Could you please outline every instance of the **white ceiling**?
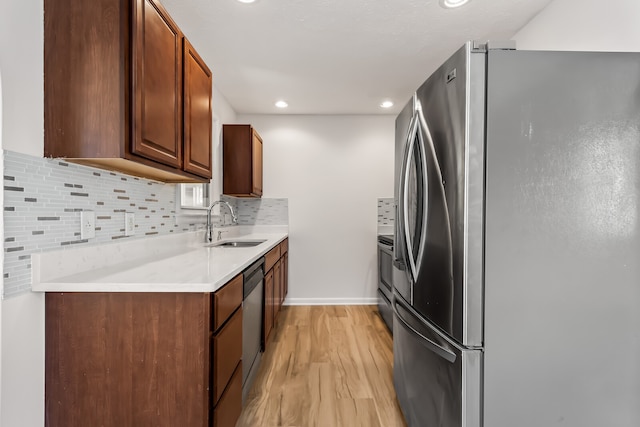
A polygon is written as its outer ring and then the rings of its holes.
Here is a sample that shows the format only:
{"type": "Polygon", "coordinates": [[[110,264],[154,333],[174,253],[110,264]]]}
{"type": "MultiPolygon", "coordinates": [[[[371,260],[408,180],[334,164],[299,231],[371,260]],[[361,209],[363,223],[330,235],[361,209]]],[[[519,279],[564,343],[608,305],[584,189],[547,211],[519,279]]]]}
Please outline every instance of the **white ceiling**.
{"type": "Polygon", "coordinates": [[[438,0],[258,0],[252,4],[242,4],[235,0],[160,0],[213,71],[215,86],[239,114],[395,114],[401,109],[412,93],[440,63],[468,40],[498,40],[510,38],[552,0],[472,0],[462,8],[446,10],[440,7],[438,0]],[[379,104],[386,99],[392,100],[396,105],[389,110],[380,109],[379,104]],[[283,110],[274,107],[274,101],[284,98],[290,107],[283,110]]]}

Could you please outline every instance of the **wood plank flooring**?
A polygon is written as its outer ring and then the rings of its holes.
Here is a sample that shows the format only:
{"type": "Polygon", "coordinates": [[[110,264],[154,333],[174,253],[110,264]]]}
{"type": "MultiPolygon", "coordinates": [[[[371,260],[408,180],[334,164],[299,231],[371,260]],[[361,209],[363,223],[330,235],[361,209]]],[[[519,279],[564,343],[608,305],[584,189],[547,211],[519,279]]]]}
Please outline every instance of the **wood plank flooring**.
{"type": "Polygon", "coordinates": [[[406,426],[396,399],[392,376],[392,338],[378,314],[376,306],[284,306],[278,320],[278,326],[272,334],[258,374],[236,427],[397,427],[406,426]]]}

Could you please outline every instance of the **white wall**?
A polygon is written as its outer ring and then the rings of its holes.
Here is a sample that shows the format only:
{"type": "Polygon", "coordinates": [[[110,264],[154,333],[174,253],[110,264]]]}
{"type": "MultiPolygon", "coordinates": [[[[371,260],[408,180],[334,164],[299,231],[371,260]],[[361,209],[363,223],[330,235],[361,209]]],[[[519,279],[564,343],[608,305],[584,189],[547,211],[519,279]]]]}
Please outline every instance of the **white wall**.
{"type": "MultiPolygon", "coordinates": [[[[3,74],[2,148],[37,156],[43,155],[43,0],[30,1],[17,0],[1,0],[0,5],[0,68],[3,74]]],[[[0,425],[4,427],[41,426],[44,422],[44,295],[32,293],[1,301],[1,358],[0,425]]]]}
{"type": "Polygon", "coordinates": [[[3,148],[36,156],[43,156],[43,36],[43,0],[1,0],[0,5],[0,65],[5,83],[4,91],[3,130],[3,148]]]}
{"type": "Polygon", "coordinates": [[[394,116],[335,116],[246,115],[238,117],[238,123],[250,123],[258,130],[264,141],[264,198],[285,197],[289,199],[289,218],[290,248],[289,263],[290,285],[288,303],[371,303],[375,301],[377,276],[376,269],[377,198],[393,197],[394,116]]]}
{"type": "Polygon", "coordinates": [[[580,50],[603,51],[640,51],[640,0],[554,0],[549,6],[542,11],[513,37],[519,49],[544,50],[580,50]]]}
{"type": "MultiPolygon", "coordinates": [[[[213,165],[211,192],[211,201],[219,200],[222,193],[222,124],[227,123],[234,123],[236,120],[236,113],[222,94],[214,87],[213,94],[213,106],[214,116],[212,144],[213,144],[213,165]]],[[[216,207],[216,212],[219,212],[220,207],[216,207]]]]}

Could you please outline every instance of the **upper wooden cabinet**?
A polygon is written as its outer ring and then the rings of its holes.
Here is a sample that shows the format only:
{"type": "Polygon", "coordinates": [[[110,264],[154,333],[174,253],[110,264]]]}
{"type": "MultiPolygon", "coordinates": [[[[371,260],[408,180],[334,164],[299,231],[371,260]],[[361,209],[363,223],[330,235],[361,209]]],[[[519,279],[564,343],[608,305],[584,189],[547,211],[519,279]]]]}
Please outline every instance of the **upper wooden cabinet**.
{"type": "Polygon", "coordinates": [[[212,83],[212,73],[185,37],[184,42],[184,170],[200,176],[211,177],[212,171],[212,109],[211,105],[212,83]]]}
{"type": "Polygon", "coordinates": [[[44,71],[45,157],[65,157],[70,161],[167,182],[208,182],[211,177],[211,73],[158,0],[44,0],[44,71]]]}
{"type": "Polygon", "coordinates": [[[237,124],[224,124],[223,129],[223,194],[238,197],[261,197],[263,192],[263,140],[251,125],[237,124]]]}

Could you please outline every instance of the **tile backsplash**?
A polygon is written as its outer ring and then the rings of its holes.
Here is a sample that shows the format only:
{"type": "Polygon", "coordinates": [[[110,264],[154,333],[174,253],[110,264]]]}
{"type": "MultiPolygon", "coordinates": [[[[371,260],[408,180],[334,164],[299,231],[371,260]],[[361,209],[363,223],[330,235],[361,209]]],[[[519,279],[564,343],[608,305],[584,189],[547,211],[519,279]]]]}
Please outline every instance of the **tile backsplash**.
{"type": "MultiPolygon", "coordinates": [[[[202,228],[206,215],[176,223],[176,200],[178,188],[177,184],[167,184],[66,162],[59,159],[40,158],[4,150],[4,277],[3,298],[15,296],[31,290],[31,253],[71,248],[80,245],[95,245],[114,242],[123,239],[136,239],[191,231],[202,228]],[[94,211],[96,219],[96,237],[89,239],[80,239],[80,211],[94,211]],[[124,212],[133,212],[135,216],[135,235],[124,236],[124,212]]],[[[238,225],[288,225],[288,199],[245,199],[222,196],[238,213],[238,225]]]]}
{"type": "Polygon", "coordinates": [[[276,199],[237,199],[238,221],[239,225],[288,225],[288,199],[284,198],[278,198],[276,199]]]}
{"type": "Polygon", "coordinates": [[[395,218],[394,198],[378,198],[378,226],[393,226],[395,218]]]}
{"type": "Polygon", "coordinates": [[[46,159],[4,151],[4,202],[5,252],[3,297],[9,297],[31,290],[31,253],[67,248],[82,244],[92,245],[116,241],[123,238],[132,239],[195,230],[195,224],[176,226],[175,215],[176,185],[163,183],[69,163],[56,159],[46,159]],[[96,219],[96,237],[87,240],[80,237],[80,211],[94,211],[96,219]],[[135,216],[135,235],[124,237],[124,212],[133,212],[135,216]]]}

